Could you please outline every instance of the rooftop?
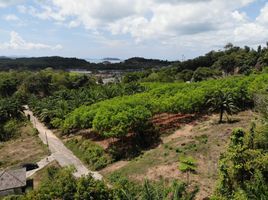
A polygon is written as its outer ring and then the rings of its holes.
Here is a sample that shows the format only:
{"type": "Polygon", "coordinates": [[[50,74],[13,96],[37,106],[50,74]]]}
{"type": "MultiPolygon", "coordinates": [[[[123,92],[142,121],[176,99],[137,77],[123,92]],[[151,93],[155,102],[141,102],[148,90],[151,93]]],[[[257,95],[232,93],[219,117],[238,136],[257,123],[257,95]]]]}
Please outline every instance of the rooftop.
{"type": "Polygon", "coordinates": [[[18,188],[26,186],[26,168],[22,168],[20,169],[12,170],[8,170],[0,171],[0,191],[8,190],[9,189],[18,188]]]}

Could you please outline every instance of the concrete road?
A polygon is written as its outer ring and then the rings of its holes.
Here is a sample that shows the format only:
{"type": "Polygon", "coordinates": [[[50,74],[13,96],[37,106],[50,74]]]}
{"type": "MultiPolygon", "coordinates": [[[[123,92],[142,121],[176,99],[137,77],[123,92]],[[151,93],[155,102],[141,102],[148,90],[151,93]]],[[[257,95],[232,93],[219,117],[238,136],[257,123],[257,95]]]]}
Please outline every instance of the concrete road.
{"type": "Polygon", "coordinates": [[[80,160],[71,152],[55,134],[42,123],[33,115],[32,111],[30,111],[28,106],[25,106],[25,110],[24,112],[26,116],[30,115],[30,120],[35,128],[38,130],[40,138],[45,145],[48,142],[49,151],[50,150],[52,155],[51,156],[63,167],[70,166],[74,166],[76,170],[76,172],[74,172],[74,176],[77,177],[82,177],[80,176],[91,174],[93,178],[97,180],[101,180],[102,179],[102,175],[97,172],[95,172],[88,170],[80,160]]]}
{"type": "Polygon", "coordinates": [[[26,178],[28,178],[35,174],[36,172],[42,169],[48,165],[50,163],[56,159],[54,157],[52,153],[50,156],[44,158],[38,162],[37,161],[37,165],[40,166],[36,169],[32,170],[26,172],[26,178]]]}

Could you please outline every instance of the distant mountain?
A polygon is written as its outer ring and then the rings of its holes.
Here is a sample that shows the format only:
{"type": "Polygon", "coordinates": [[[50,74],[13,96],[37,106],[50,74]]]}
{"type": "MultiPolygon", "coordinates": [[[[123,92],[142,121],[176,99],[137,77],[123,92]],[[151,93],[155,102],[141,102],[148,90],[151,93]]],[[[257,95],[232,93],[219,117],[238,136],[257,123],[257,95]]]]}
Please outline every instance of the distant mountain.
{"type": "MultiPolygon", "coordinates": [[[[58,69],[65,70],[73,69],[94,70],[139,70],[155,68],[159,68],[167,66],[171,64],[171,62],[153,59],[137,58],[138,57],[128,59],[122,62],[117,62],[121,59],[115,58],[110,58],[109,57],[110,61],[106,60],[102,60],[101,62],[93,62],[82,59],[74,58],[66,58],[57,56],[47,57],[11,58],[2,56],[2,60],[0,57],[0,70],[7,70],[11,69],[24,70],[38,70],[48,68],[58,69]]],[[[104,58],[107,59],[109,58],[104,58]]]]}
{"type": "Polygon", "coordinates": [[[122,60],[118,58],[114,58],[109,57],[105,58],[101,59],[101,60],[106,61],[120,61],[122,60]]]}
{"type": "Polygon", "coordinates": [[[11,59],[8,57],[4,56],[0,56],[0,59],[11,59]]]}
{"type": "Polygon", "coordinates": [[[41,57],[21,58],[9,58],[7,57],[0,59],[0,70],[16,69],[21,70],[21,69],[34,70],[44,69],[50,67],[55,69],[59,69],[80,68],[85,68],[90,64],[86,61],[81,59],[73,58],[66,58],[55,56],[51,57],[41,57]]]}

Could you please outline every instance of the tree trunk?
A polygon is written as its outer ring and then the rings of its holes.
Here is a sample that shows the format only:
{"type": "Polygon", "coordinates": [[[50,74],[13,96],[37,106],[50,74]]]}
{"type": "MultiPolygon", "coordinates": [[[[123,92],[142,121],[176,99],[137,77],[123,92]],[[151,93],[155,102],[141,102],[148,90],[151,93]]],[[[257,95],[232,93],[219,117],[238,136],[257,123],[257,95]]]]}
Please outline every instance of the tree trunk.
{"type": "Polygon", "coordinates": [[[219,123],[222,123],[223,121],[223,114],[224,112],[222,108],[220,111],[220,116],[219,123]]]}

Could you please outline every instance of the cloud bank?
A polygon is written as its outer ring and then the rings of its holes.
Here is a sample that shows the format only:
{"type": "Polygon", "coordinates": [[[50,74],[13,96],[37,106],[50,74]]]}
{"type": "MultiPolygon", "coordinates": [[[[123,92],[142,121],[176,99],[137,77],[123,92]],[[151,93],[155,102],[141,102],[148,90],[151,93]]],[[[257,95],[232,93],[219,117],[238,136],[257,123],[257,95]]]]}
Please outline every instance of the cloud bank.
{"type": "Polygon", "coordinates": [[[268,2],[259,15],[254,21],[248,19],[247,15],[239,11],[240,8],[254,2],[254,0],[239,0],[233,1],[211,0],[115,0],[75,0],[50,0],[48,1],[39,1],[40,4],[38,8],[34,7],[21,7],[20,10],[25,13],[29,13],[34,16],[44,20],[51,20],[67,24],[71,29],[82,25],[86,30],[96,31],[100,33],[105,31],[115,35],[130,35],[136,42],[149,41],[160,41],[164,44],[175,43],[179,44],[184,43],[189,45],[193,41],[199,41],[200,45],[213,44],[212,39],[217,43],[224,43],[228,41],[239,43],[246,43],[255,44],[257,37],[259,42],[263,42],[266,38],[268,31],[268,2]]]}
{"type": "Polygon", "coordinates": [[[57,50],[62,49],[62,46],[58,44],[58,45],[53,46],[45,44],[39,43],[28,42],[23,39],[17,32],[13,31],[10,34],[10,41],[2,44],[0,44],[0,49],[5,49],[22,50],[37,50],[44,49],[57,50]]]}

